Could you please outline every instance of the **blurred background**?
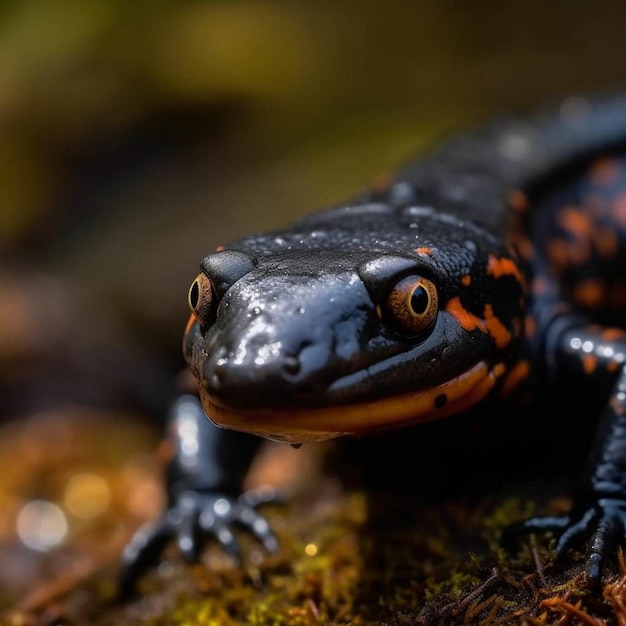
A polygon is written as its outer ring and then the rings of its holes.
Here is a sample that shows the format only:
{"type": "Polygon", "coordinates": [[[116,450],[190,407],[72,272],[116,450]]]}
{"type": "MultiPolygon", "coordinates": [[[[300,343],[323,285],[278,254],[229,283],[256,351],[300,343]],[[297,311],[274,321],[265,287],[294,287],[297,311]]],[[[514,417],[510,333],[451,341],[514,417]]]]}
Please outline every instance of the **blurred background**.
{"type": "Polygon", "coordinates": [[[493,0],[286,1],[4,0],[0,5],[0,410],[3,421],[0,432],[0,561],[14,565],[10,581],[0,581],[7,605],[36,580],[49,579],[57,566],[48,563],[42,574],[40,556],[86,525],[82,520],[104,515],[108,530],[118,528],[120,515],[139,521],[154,515],[161,503],[150,454],[159,435],[158,417],[180,363],[180,337],[187,317],[186,292],[202,256],[239,235],[282,225],[301,214],[341,200],[454,129],[470,124],[496,111],[527,108],[567,96],[622,88],[626,80],[626,3],[618,1],[497,2],[493,0]],[[26,504],[55,502],[66,529],[56,543],[40,543],[42,510],[37,509],[29,531],[40,537],[29,544],[17,526],[26,504]],[[70,479],[86,474],[79,496],[101,502],[86,519],[67,508],[70,479]],[[129,484],[152,495],[143,507],[128,500],[129,484]],[[116,463],[126,474],[114,474],[116,463]]]}

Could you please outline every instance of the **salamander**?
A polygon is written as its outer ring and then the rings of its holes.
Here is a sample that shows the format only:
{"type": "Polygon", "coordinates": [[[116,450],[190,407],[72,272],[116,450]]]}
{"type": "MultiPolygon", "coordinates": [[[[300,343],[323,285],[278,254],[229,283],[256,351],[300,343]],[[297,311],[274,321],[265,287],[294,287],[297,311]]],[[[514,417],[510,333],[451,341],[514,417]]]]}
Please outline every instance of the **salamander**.
{"type": "Polygon", "coordinates": [[[172,535],[189,561],[198,557],[200,533],[209,533],[236,558],[240,555],[232,525],[243,525],[271,551],[278,542],[251,494],[242,493],[242,481],[262,437],[297,444],[344,436],[362,436],[437,420],[530,392],[541,382],[583,381],[591,393],[601,393],[604,409],[580,419],[598,421],[597,432],[572,510],[561,517],[535,517],[519,523],[522,532],[552,530],[558,534],[557,559],[587,540],[586,570],[591,583],[598,582],[615,545],[625,539],[626,516],[626,95],[574,98],[527,115],[502,115],[476,129],[453,136],[351,200],[305,217],[285,229],[244,237],[205,256],[189,291],[190,318],[183,339],[184,357],[198,385],[198,394],[181,394],[171,409],[169,436],[175,451],[168,468],[169,507],[160,521],[136,534],[124,553],[123,584],[126,590],[157,558],[172,535]]]}

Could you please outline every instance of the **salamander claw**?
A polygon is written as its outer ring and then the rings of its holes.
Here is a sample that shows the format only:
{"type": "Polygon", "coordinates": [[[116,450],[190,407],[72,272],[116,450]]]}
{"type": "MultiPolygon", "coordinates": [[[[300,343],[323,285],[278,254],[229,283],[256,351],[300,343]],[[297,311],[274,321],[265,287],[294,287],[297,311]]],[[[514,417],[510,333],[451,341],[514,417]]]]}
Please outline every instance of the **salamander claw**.
{"type": "Polygon", "coordinates": [[[160,555],[169,541],[171,534],[171,528],[168,519],[164,518],[153,525],[148,524],[141,527],[133,536],[125,548],[122,557],[122,568],[119,583],[119,596],[121,600],[127,599],[135,593],[137,580],[140,576],[157,562],[160,555]]]}
{"type": "Polygon", "coordinates": [[[588,581],[594,586],[599,584],[606,559],[612,557],[616,545],[626,541],[626,501],[621,499],[599,498],[596,502],[585,507],[576,508],[570,515],[554,517],[535,517],[513,525],[505,530],[505,540],[513,534],[521,532],[539,532],[548,531],[561,532],[555,551],[557,561],[563,561],[567,552],[581,542],[585,537],[589,537],[586,555],[586,573],[588,581]]]}
{"type": "Polygon", "coordinates": [[[568,516],[563,516],[567,522],[563,531],[558,540],[555,550],[556,560],[563,560],[567,551],[575,546],[576,543],[589,533],[589,528],[592,521],[595,516],[595,509],[588,509],[580,518],[577,522],[573,522],[572,517],[568,516]]]}
{"type": "Polygon", "coordinates": [[[278,550],[279,544],[266,519],[253,508],[259,504],[276,500],[276,492],[266,493],[263,498],[256,492],[247,492],[238,497],[234,497],[216,493],[203,493],[189,490],[181,494],[175,503],[157,523],[139,529],[125,548],[122,559],[123,563],[120,581],[120,595],[123,600],[135,594],[137,579],[157,562],[162,552],[170,539],[175,536],[181,555],[188,562],[194,562],[198,560],[203,536],[212,535],[226,551],[237,563],[241,562],[240,549],[233,531],[234,526],[243,527],[262,543],[267,551],[272,552],[278,550]]]}

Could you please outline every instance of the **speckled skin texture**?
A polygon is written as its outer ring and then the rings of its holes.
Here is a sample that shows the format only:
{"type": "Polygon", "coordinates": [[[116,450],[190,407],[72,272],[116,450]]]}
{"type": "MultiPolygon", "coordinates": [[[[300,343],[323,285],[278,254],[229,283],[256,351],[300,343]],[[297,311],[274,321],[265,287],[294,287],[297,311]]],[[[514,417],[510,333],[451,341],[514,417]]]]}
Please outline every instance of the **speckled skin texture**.
{"type": "MultiPolygon", "coordinates": [[[[184,338],[184,354],[198,382],[203,405],[210,418],[228,428],[293,442],[372,432],[437,419],[532,387],[537,379],[562,380],[581,375],[596,390],[606,394],[606,406],[573,513],[559,518],[535,518],[521,524],[524,530],[551,528],[562,533],[557,550],[560,557],[583,536],[589,538],[588,571],[591,581],[599,581],[605,557],[624,536],[626,524],[626,394],[624,313],[626,302],[626,166],[618,151],[626,144],[626,97],[596,100],[572,98],[555,108],[526,117],[502,117],[475,131],[451,139],[355,200],[310,216],[281,231],[246,237],[206,257],[201,264],[202,278],[192,295],[192,316],[184,338]],[[397,284],[408,277],[437,291],[436,311],[413,333],[399,327],[389,297],[397,284]]],[[[165,538],[175,533],[185,554],[193,558],[195,529],[204,509],[201,500],[229,492],[250,462],[256,446],[247,444],[230,464],[205,461],[242,434],[209,427],[198,408],[172,417],[172,439],[179,449],[192,422],[197,433],[193,455],[175,454],[170,467],[172,505],[186,520],[181,527],[165,520],[155,532],[138,536],[127,552],[127,585],[155,559],[165,538]],[[184,507],[176,498],[187,493],[184,507]]],[[[236,518],[211,513],[213,524],[200,525],[233,551],[232,539],[219,532],[236,518]]],[[[245,524],[268,545],[273,535],[256,520],[245,524]]],[[[230,511],[244,505],[232,495],[230,511]]],[[[411,319],[428,314],[410,309],[411,319]]]]}

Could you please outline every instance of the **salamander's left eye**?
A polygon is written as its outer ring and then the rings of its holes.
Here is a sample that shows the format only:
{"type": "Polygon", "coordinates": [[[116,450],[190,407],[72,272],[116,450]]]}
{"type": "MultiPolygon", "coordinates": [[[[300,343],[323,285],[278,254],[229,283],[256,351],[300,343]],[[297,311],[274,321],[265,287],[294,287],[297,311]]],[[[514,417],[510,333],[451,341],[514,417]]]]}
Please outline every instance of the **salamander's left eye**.
{"type": "Polygon", "coordinates": [[[211,281],[204,273],[200,273],[191,284],[188,294],[188,303],[192,313],[198,322],[205,325],[210,318],[211,314],[213,299],[213,290],[211,281]]]}
{"type": "Polygon", "coordinates": [[[436,317],[438,308],[438,295],[437,290],[433,282],[423,277],[415,275],[411,275],[403,278],[395,285],[387,297],[386,306],[386,314],[389,320],[403,332],[412,335],[417,334],[429,327],[436,317]]]}

